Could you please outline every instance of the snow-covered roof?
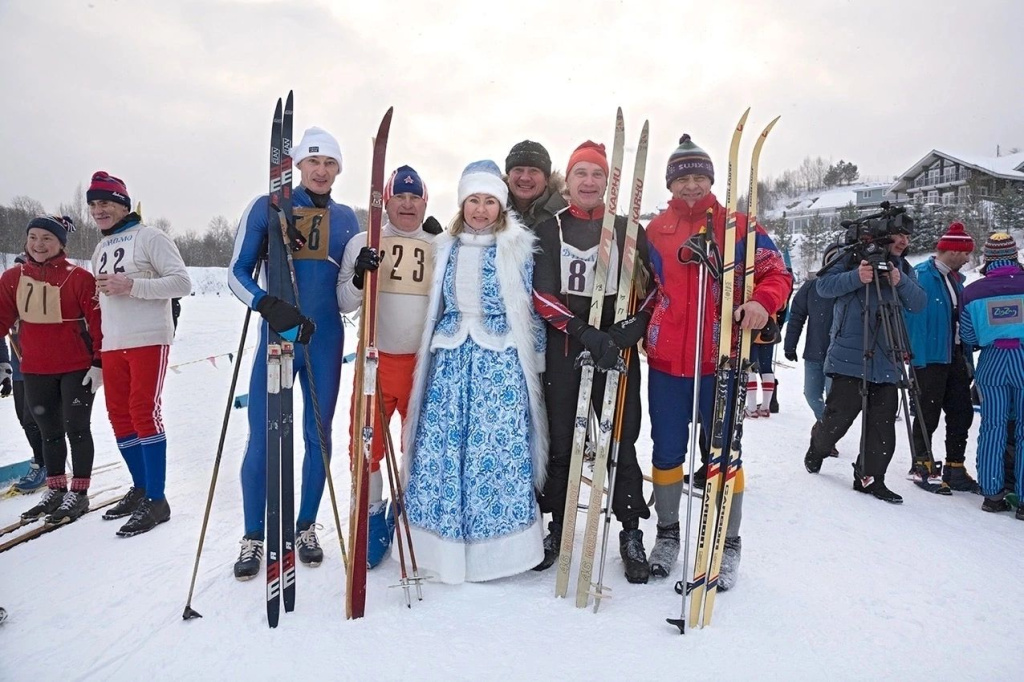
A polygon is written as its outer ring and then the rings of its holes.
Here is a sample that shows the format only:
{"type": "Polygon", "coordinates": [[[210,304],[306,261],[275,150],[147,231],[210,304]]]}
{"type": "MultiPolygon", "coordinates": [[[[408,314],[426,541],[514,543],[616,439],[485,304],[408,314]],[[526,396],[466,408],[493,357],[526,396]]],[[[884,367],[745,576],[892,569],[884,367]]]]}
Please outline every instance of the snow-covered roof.
{"type": "Polygon", "coordinates": [[[909,187],[909,178],[915,177],[934,162],[937,158],[942,157],[998,178],[1013,180],[1024,181],[1024,152],[995,157],[957,153],[933,149],[898,177],[897,181],[888,190],[894,193],[904,191],[909,187]]]}
{"type": "Polygon", "coordinates": [[[864,183],[823,190],[818,190],[788,199],[782,199],[776,202],[776,207],[772,214],[779,215],[784,211],[789,215],[818,211],[827,213],[837,211],[851,204],[857,205],[857,193],[861,192],[887,188],[889,183],[864,183]]]}

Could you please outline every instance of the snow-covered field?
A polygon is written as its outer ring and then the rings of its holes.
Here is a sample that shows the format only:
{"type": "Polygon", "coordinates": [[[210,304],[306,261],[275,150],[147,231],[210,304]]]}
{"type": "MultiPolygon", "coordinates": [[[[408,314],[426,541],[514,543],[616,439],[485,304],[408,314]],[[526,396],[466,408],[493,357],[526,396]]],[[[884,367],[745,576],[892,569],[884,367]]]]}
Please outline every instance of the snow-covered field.
{"type": "MultiPolygon", "coordinates": [[[[982,680],[1019,678],[1024,661],[1018,609],[1023,602],[1024,524],[1007,515],[982,514],[979,497],[961,493],[949,498],[929,495],[901,478],[910,461],[903,431],[890,473],[889,485],[906,499],[896,508],[850,490],[859,426],[840,445],[841,458],[827,460],[819,476],[808,475],[801,464],[812,416],[801,395],[801,369],[780,367],[782,413],[746,424],[747,491],[743,527],[744,552],[738,584],[717,601],[713,626],[682,636],[663,619],[678,616],[681,601],[671,588],[677,577],[644,585],[626,584],[613,538],[607,572],[614,596],[595,614],[553,597],[554,571],[464,586],[425,585],[425,600],[405,609],[395,560],[370,573],[366,619],[344,620],[345,580],[327,494],[320,515],[326,559],[321,568],[298,567],[297,608],[274,631],[266,628],[263,580],[238,583],[230,575],[242,532],[238,471],[246,437],[245,412],[234,410],[193,605],[205,618],[184,623],[182,618],[230,377],[230,363],[226,357],[183,365],[167,376],[163,403],[169,443],[168,494],[173,519],[152,532],[129,540],[114,537],[118,525],[92,513],[73,525],[0,554],[0,603],[11,615],[0,628],[0,680],[236,680],[299,679],[449,680],[618,679],[813,680],[827,679],[982,680]]],[[[172,365],[235,352],[244,310],[230,295],[211,293],[185,299],[172,365]]],[[[8,400],[0,402],[0,465],[27,457],[27,448],[8,400]]],[[[98,464],[120,461],[101,401],[94,414],[98,464]]],[[[0,526],[12,522],[32,501],[18,498],[0,501],[0,526]]],[[[346,521],[349,478],[342,454],[333,470],[346,521]]],[[[94,490],[130,481],[124,466],[95,475],[94,490]]],[[[346,395],[333,425],[343,454],[348,417],[346,395]]],[[[638,449],[647,461],[651,442],[645,426],[638,449]]],[[[649,549],[654,537],[654,519],[643,524],[649,549]]],[[[351,386],[352,365],[346,365],[342,386],[351,386]]],[[[973,471],[973,437],[967,462],[973,471]]]]}

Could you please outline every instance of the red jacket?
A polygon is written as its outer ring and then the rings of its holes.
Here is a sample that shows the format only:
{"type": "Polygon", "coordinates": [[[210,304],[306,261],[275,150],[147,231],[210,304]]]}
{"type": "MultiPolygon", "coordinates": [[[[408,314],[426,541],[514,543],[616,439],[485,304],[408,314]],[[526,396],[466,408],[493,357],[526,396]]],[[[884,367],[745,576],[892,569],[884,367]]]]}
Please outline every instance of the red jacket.
{"type": "Polygon", "coordinates": [[[101,342],[100,312],[93,275],[87,270],[72,264],[62,253],[44,263],[38,263],[30,259],[26,264],[14,266],[0,275],[0,337],[5,336],[17,324],[22,356],[21,371],[26,374],[60,374],[89,368],[91,364],[99,365],[101,342]]]}
{"type": "MultiPolygon", "coordinates": [[[[657,286],[657,297],[645,344],[650,368],[675,376],[693,377],[697,333],[699,328],[704,340],[701,364],[701,375],[714,374],[718,356],[719,318],[716,302],[721,288],[709,275],[704,321],[700,328],[695,324],[697,309],[698,267],[693,263],[682,264],[678,257],[680,247],[706,223],[706,210],[712,207],[715,239],[720,249],[724,248],[725,210],[712,193],[690,208],[683,200],[672,199],[667,209],[654,218],[646,228],[651,264],[657,286]]],[[[785,305],[792,287],[792,279],[777,248],[762,227],[757,226],[753,300],[758,301],[771,314],[785,305]]],[[[742,275],[745,258],[746,214],[737,214],[736,275],[742,275]]],[[[738,304],[743,292],[738,281],[735,290],[738,304]]]]}

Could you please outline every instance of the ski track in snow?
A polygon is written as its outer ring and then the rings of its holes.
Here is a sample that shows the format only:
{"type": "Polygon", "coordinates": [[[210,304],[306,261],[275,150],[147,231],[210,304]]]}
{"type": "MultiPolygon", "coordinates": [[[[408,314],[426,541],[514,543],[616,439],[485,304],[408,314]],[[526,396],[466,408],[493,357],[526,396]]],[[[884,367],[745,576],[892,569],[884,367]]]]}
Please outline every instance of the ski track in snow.
{"type": "MultiPolygon", "coordinates": [[[[857,422],[818,476],[807,475],[801,463],[813,417],[802,399],[802,368],[779,367],[781,414],[745,422],[747,487],[742,534],[745,550],[736,587],[718,598],[712,626],[682,636],[663,619],[679,615],[680,600],[671,587],[681,575],[639,586],[625,583],[617,550],[617,524],[613,524],[605,581],[613,590],[598,614],[574,608],[575,570],[567,600],[553,599],[554,569],[482,584],[424,584],[424,600],[405,608],[396,559],[369,573],[366,619],[344,620],[344,576],[327,492],[320,513],[326,560],[317,570],[298,566],[296,612],[283,615],[276,631],[266,628],[263,577],[241,584],[230,576],[242,531],[239,469],[247,431],[244,409],[233,411],[192,607],[205,617],[185,623],[182,619],[231,371],[227,358],[184,366],[165,381],[164,414],[168,435],[168,495],[173,519],[152,532],[128,540],[114,537],[119,521],[104,522],[98,513],[0,555],[0,603],[11,616],[0,628],[0,680],[269,679],[305,671],[325,679],[609,679],[715,675],[715,679],[805,680],[818,679],[983,680],[1018,674],[1024,660],[1014,606],[1024,602],[1019,573],[1024,549],[1024,524],[1007,515],[982,514],[979,496],[958,493],[949,499],[922,492],[902,477],[909,464],[905,425],[897,422],[898,446],[887,483],[906,499],[898,508],[851,491],[853,459],[860,435],[857,422]]],[[[185,298],[172,365],[236,350],[244,308],[228,295],[185,298]]],[[[344,462],[352,365],[346,365],[333,432],[340,461],[333,469],[343,525],[347,526],[349,479],[344,462]]],[[[9,400],[0,402],[0,463],[24,458],[27,448],[9,400]]],[[[101,400],[93,417],[98,464],[120,461],[101,400]]],[[[0,501],[0,526],[10,522],[33,501],[19,498],[0,501]]],[[[129,485],[128,472],[122,466],[96,476],[95,486],[129,485]]],[[[649,470],[650,435],[645,423],[637,450],[649,470]]],[[[654,541],[654,518],[642,523],[648,552],[654,541]]],[[[238,393],[245,393],[251,355],[246,353],[238,393]]],[[[977,417],[967,457],[973,473],[977,417]]],[[[934,438],[942,458],[942,425],[934,438]]],[[[351,326],[346,346],[355,346],[351,326]]],[[[700,507],[695,499],[694,532],[700,507]]]]}

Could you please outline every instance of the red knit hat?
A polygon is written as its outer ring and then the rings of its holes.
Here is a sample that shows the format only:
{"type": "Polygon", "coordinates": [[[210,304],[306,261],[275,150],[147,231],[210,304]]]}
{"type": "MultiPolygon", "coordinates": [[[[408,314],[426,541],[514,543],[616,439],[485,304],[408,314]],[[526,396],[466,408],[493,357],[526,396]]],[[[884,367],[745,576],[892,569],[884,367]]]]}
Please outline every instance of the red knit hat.
{"type": "Polygon", "coordinates": [[[98,171],[92,175],[91,182],[86,194],[87,202],[91,202],[95,200],[105,200],[120,204],[131,210],[131,201],[125,184],[122,180],[103,171],[98,171]]]}
{"type": "Polygon", "coordinates": [[[609,171],[609,167],[605,149],[605,146],[588,140],[576,148],[571,155],[567,167],[566,173],[569,174],[577,163],[582,162],[590,162],[596,164],[602,168],[607,176],[609,171]]]}
{"type": "Polygon", "coordinates": [[[936,249],[939,251],[957,251],[971,253],[975,247],[972,237],[966,233],[964,225],[960,222],[953,222],[949,227],[947,231],[938,241],[936,249]]]}

